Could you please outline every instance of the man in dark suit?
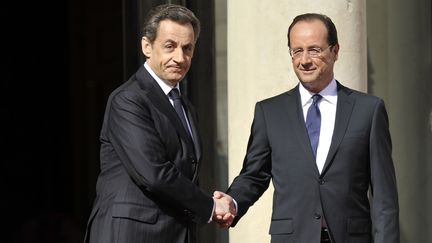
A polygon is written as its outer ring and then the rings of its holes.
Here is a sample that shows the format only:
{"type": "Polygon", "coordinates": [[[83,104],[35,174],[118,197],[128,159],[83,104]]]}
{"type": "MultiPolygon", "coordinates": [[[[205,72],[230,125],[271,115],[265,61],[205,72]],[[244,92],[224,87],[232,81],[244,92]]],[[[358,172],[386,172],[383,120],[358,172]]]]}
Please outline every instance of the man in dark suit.
{"type": "Polygon", "coordinates": [[[95,202],[88,223],[85,242],[96,243],[125,242],[138,243],[189,243],[196,242],[196,225],[211,222],[213,215],[222,214],[228,218],[228,200],[214,199],[198,187],[197,183],[201,157],[201,148],[194,109],[188,101],[180,96],[179,83],[185,76],[189,69],[200,27],[199,21],[191,11],[181,6],[168,4],[159,6],[150,11],[145,23],[142,41],[142,50],[147,59],[145,63],[128,81],[112,92],[108,100],[100,138],[101,144],[100,158],[101,162],[101,171],[97,181],[95,202]]]}
{"type": "MultiPolygon", "coordinates": [[[[398,200],[394,167],[391,155],[391,143],[387,114],[383,101],[379,98],[349,89],[335,80],[333,70],[334,64],[338,58],[339,48],[336,29],[329,17],[319,14],[304,14],[296,17],[288,30],[288,42],[294,70],[301,83],[294,88],[284,93],[257,103],[246,155],[241,172],[233,181],[227,192],[237,203],[238,214],[231,227],[235,224],[259,198],[268,187],[271,179],[274,187],[272,219],[269,232],[273,243],[316,243],[320,242],[347,243],[399,243],[398,200]],[[369,187],[372,196],[369,201],[368,194],[369,187]]],[[[215,196],[219,198],[227,195],[216,191],[215,196]]]]}

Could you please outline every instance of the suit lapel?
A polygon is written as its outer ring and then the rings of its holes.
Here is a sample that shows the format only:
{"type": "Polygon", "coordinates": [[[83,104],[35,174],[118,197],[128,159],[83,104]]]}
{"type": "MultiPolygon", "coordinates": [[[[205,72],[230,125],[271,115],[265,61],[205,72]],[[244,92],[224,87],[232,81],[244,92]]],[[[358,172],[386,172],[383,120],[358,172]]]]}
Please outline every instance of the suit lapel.
{"type": "Polygon", "coordinates": [[[301,103],[301,99],[298,85],[287,93],[290,97],[286,105],[289,117],[291,122],[287,123],[292,125],[300,145],[303,150],[303,152],[307,158],[305,159],[310,162],[312,168],[315,168],[317,174],[319,172],[315,160],[308,135],[307,129],[305,124],[303,111],[301,103]]]}
{"type": "Polygon", "coordinates": [[[196,159],[196,165],[192,179],[193,182],[197,181],[199,169],[200,164],[199,161],[201,161],[201,155],[202,151],[200,138],[196,120],[196,115],[194,111],[193,112],[192,107],[191,105],[187,99],[183,99],[185,100],[185,104],[187,107],[187,113],[188,119],[192,134],[191,134],[193,137],[193,141],[190,141],[193,143],[196,159]]]}
{"type": "Polygon", "coordinates": [[[346,130],[348,126],[351,115],[355,102],[355,100],[349,95],[353,92],[351,90],[343,86],[338,82],[338,98],[336,111],[336,115],[332,140],[326,160],[325,164],[322,171],[321,175],[324,175],[330,166],[333,161],[333,158],[338,149],[339,146],[345,134],[346,130]]]}
{"type": "Polygon", "coordinates": [[[200,160],[201,156],[201,143],[198,129],[196,120],[196,116],[194,112],[191,110],[191,106],[190,102],[185,99],[185,101],[187,108],[187,113],[189,124],[190,125],[192,134],[194,147],[197,159],[200,160]]]}
{"type": "Polygon", "coordinates": [[[161,112],[165,114],[172,123],[181,138],[182,137],[185,141],[189,141],[187,143],[190,147],[190,149],[193,149],[193,144],[187,132],[183,127],[181,121],[170,102],[168,98],[164,93],[155,80],[151,76],[143,66],[136,72],[136,78],[140,81],[139,84],[145,86],[147,90],[149,90],[148,94],[147,94],[150,100],[161,112]]]}

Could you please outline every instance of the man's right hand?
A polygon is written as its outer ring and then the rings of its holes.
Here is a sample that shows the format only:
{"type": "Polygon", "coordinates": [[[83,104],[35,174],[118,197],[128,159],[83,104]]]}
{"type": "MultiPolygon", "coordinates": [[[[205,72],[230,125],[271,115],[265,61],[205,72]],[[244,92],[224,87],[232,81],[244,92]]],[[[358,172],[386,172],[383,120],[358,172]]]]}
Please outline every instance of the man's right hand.
{"type": "Polygon", "coordinates": [[[213,216],[213,220],[214,220],[218,223],[220,227],[225,228],[229,228],[233,221],[237,213],[236,210],[234,202],[232,197],[227,194],[224,193],[219,191],[215,191],[213,194],[213,198],[215,202],[215,211],[213,216]]]}

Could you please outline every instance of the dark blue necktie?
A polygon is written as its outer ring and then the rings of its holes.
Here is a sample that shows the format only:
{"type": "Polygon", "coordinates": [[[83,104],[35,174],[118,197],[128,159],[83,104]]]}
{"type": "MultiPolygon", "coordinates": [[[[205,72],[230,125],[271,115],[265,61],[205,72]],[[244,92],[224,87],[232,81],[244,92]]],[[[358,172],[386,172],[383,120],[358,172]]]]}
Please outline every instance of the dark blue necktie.
{"type": "Polygon", "coordinates": [[[188,135],[190,135],[189,129],[187,124],[185,114],[183,111],[183,104],[182,99],[177,88],[173,88],[168,94],[169,97],[173,100],[174,108],[184,127],[188,135]]]}
{"type": "Polygon", "coordinates": [[[313,101],[308,110],[306,120],[306,125],[312,149],[315,157],[316,157],[317,149],[318,144],[319,140],[321,121],[321,116],[318,104],[322,97],[321,95],[317,94],[316,94],[312,96],[313,101]]]}

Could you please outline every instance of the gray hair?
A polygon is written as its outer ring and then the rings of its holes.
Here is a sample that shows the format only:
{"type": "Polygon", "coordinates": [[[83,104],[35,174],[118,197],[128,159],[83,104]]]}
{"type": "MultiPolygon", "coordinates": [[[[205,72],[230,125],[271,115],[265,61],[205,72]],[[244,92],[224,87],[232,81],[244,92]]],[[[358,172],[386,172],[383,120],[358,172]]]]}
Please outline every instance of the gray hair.
{"type": "Polygon", "coordinates": [[[168,19],[183,25],[189,23],[192,25],[194,32],[195,42],[198,38],[200,33],[200,22],[197,18],[192,11],[183,6],[172,4],[164,4],[155,7],[148,13],[146,17],[144,22],[143,33],[143,37],[147,37],[151,44],[153,43],[157,36],[157,32],[159,28],[159,25],[162,20],[168,19]]]}

